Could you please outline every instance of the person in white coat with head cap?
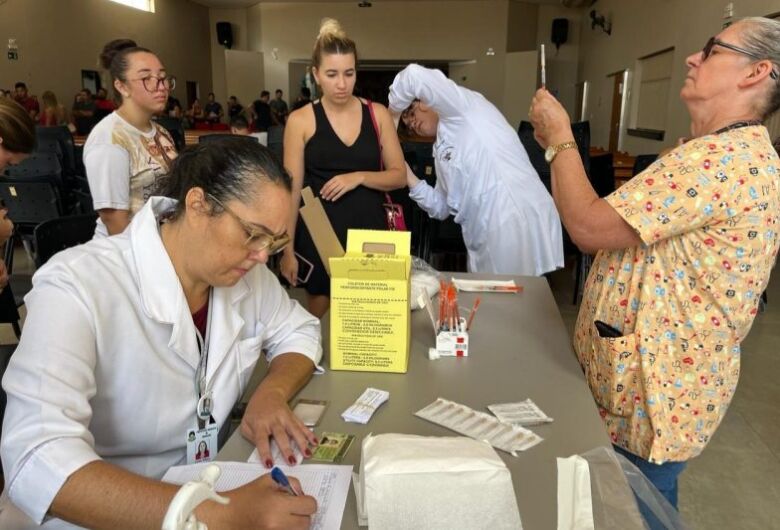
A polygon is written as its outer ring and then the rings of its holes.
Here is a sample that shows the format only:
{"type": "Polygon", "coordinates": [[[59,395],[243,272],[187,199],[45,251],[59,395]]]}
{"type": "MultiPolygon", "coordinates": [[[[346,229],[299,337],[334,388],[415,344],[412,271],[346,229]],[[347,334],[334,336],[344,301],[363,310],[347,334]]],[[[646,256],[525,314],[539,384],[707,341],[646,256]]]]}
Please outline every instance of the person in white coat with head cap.
{"type": "Polygon", "coordinates": [[[437,137],[433,148],[437,179],[435,187],[420,179],[407,167],[407,181],[412,199],[434,219],[445,219],[451,215],[462,228],[464,242],[468,252],[468,270],[473,272],[538,276],[564,266],[561,223],[553,201],[531,164],[517,134],[496,107],[480,94],[462,87],[445,77],[441,71],[411,64],[398,74],[390,88],[389,102],[391,111],[402,116],[405,124],[416,134],[437,137]]]}

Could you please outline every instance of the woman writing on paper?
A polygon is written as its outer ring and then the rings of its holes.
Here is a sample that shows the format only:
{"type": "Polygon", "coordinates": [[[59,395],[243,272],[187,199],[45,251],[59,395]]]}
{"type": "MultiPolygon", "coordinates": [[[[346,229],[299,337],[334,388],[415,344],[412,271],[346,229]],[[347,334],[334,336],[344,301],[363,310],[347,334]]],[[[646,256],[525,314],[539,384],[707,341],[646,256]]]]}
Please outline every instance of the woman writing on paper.
{"type": "Polygon", "coordinates": [[[414,132],[422,136],[435,136],[434,152],[437,180],[434,188],[418,178],[407,166],[407,181],[412,199],[433,218],[444,219],[451,215],[462,228],[464,241],[467,249],[469,271],[498,274],[540,275],[563,266],[563,254],[561,224],[553,201],[533,168],[517,134],[498,110],[480,94],[457,85],[443,75],[441,71],[411,64],[397,75],[390,89],[390,110],[396,114],[403,112],[404,123],[414,132]]]}
{"type": "MultiPolygon", "coordinates": [[[[286,402],[307,382],[321,356],[319,322],[290,298],[264,263],[290,241],[285,231],[290,212],[290,179],[265,147],[239,137],[201,144],[181,154],[165,184],[164,196],[150,198],[121,235],[98,239],[60,253],[34,274],[34,288],[26,299],[28,314],[21,340],[2,382],[9,397],[0,449],[9,499],[0,504],[0,528],[11,528],[12,518],[26,519],[26,528],[43,523],[45,528],[73,528],[66,522],[91,528],[158,528],[178,487],[158,481],[170,466],[213,458],[230,422],[230,411],[245,391],[262,351],[268,360],[267,374],[250,399],[240,430],[254,444],[265,466],[272,467],[270,440],[275,440],[286,460],[294,464],[293,443],[308,457],[317,438],[292,413],[286,402]],[[208,453],[196,450],[208,439],[208,453]]],[[[267,476],[225,493],[232,501],[226,507],[209,503],[199,506],[196,516],[211,528],[307,528],[317,505],[312,497],[287,495],[267,476]]]]}
{"type": "Polygon", "coordinates": [[[295,251],[315,266],[306,284],[308,310],[320,318],[329,308],[330,280],[314,246],[309,230],[298,217],[301,187],[308,186],[323,199],[323,206],[336,234],[345,248],[348,228],[387,229],[383,192],[403,187],[405,180],[403,156],[391,117],[383,106],[354,96],[357,55],[355,43],[349,39],[335,20],[324,19],[314,48],[312,73],[321,89],[322,98],[291,113],[285,129],[284,148],[284,164],[293,179],[293,211],[288,228],[290,234],[294,234],[294,244],[285,250],[281,263],[282,274],[294,286],[298,275],[298,264],[295,251]]]}

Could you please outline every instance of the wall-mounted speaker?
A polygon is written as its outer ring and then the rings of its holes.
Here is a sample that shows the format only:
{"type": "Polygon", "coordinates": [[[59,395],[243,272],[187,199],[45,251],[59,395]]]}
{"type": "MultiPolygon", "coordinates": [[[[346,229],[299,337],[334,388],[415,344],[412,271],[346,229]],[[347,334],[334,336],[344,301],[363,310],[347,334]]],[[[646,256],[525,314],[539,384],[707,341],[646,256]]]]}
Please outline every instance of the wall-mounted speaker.
{"type": "Polygon", "coordinates": [[[551,41],[556,45],[556,49],[560,47],[560,45],[566,43],[568,38],[569,22],[567,18],[557,18],[552,21],[551,41]]]}
{"type": "Polygon", "coordinates": [[[232,27],[231,23],[227,22],[217,22],[216,25],[217,35],[217,39],[219,43],[229,49],[232,48],[233,40],[233,36],[232,27]]]}

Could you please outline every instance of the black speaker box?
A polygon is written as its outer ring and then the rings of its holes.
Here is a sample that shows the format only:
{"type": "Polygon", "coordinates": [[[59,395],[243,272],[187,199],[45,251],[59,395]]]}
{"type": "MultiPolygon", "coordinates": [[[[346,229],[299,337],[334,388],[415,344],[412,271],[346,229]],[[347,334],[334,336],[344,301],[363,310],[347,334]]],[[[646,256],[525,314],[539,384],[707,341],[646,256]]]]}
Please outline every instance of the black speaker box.
{"type": "Polygon", "coordinates": [[[558,48],[567,41],[568,37],[569,23],[568,19],[564,18],[557,18],[552,20],[552,25],[551,40],[556,46],[558,48]]]}
{"type": "Polygon", "coordinates": [[[217,35],[217,41],[228,49],[232,48],[233,40],[233,36],[232,27],[231,23],[227,22],[217,22],[216,25],[217,35]]]}

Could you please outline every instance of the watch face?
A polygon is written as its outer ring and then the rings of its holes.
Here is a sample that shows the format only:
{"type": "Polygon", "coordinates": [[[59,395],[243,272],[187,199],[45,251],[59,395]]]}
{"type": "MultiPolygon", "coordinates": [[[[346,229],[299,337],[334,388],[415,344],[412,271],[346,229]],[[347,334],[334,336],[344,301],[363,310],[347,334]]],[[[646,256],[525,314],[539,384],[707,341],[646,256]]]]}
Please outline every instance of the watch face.
{"type": "Polygon", "coordinates": [[[548,146],[546,150],[545,151],[545,159],[547,163],[551,163],[553,159],[556,153],[556,152],[553,146],[548,146]]]}

